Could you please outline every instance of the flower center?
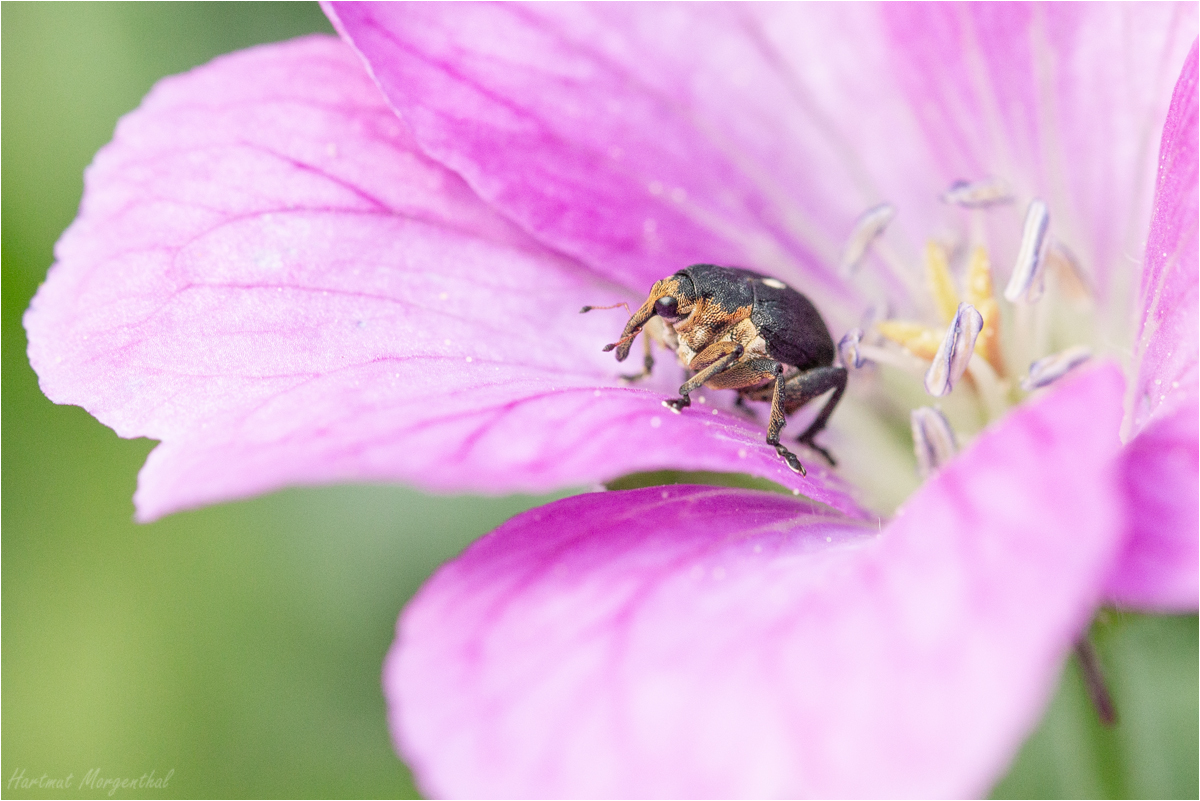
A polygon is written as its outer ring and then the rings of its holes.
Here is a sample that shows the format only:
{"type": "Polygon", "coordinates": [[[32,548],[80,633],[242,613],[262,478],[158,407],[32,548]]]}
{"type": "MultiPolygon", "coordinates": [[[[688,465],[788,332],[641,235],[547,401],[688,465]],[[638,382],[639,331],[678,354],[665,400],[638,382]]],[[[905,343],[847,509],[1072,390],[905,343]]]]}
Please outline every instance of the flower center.
{"type": "Polygon", "coordinates": [[[894,418],[898,405],[907,408],[919,473],[923,479],[951,458],[959,446],[1027,396],[1057,381],[1091,357],[1091,350],[1082,343],[1091,338],[1091,297],[1081,271],[1070,251],[1052,237],[1047,204],[1036,198],[1028,204],[1011,276],[1002,295],[995,294],[991,258],[983,234],[986,213],[1014,200],[1002,182],[992,180],[974,183],[957,182],[942,195],[943,202],[965,209],[968,231],[964,245],[953,246],[932,238],[923,249],[923,282],[879,241],[896,211],[890,204],[879,205],[862,214],[843,251],[842,268],[848,275],[861,276],[868,261],[884,273],[885,280],[906,288],[917,311],[909,318],[870,319],[840,340],[841,361],[869,382],[888,384],[888,392],[876,391],[894,418]]]}

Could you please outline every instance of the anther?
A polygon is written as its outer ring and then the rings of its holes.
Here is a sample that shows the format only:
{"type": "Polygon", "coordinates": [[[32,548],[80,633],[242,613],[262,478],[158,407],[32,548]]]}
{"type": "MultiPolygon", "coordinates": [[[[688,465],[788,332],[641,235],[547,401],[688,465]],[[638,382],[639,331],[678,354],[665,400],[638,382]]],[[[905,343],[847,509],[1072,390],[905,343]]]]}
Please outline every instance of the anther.
{"type": "Polygon", "coordinates": [[[1030,366],[1028,375],[1020,381],[1021,388],[1027,391],[1047,386],[1060,379],[1068,373],[1091,358],[1091,350],[1084,346],[1074,346],[1058,353],[1034,361],[1030,366]]]}
{"type": "Polygon", "coordinates": [[[884,231],[896,214],[896,208],[888,203],[883,203],[869,209],[858,218],[843,250],[840,267],[843,275],[848,276],[854,273],[866,255],[871,245],[884,231]]]}
{"type": "Polygon", "coordinates": [[[915,452],[917,459],[919,473],[922,478],[926,478],[950,460],[957,452],[956,439],[948,421],[940,411],[931,407],[921,407],[911,411],[910,420],[915,452]]]}
{"type": "Polygon", "coordinates": [[[1011,202],[1013,198],[1006,184],[998,179],[990,178],[980,181],[971,182],[963,180],[956,181],[941,196],[942,202],[966,208],[982,208],[1011,202]]]}
{"type": "Polygon", "coordinates": [[[925,387],[930,394],[939,398],[949,393],[965,371],[974,351],[975,342],[983,325],[982,315],[970,304],[960,303],[953,321],[948,328],[940,346],[925,376],[925,387]]]}
{"type": "Polygon", "coordinates": [[[1004,294],[1009,302],[1034,303],[1040,298],[1043,290],[1043,279],[1044,253],[1049,223],[1049,215],[1047,207],[1043,201],[1035,199],[1029,205],[1025,218],[1022,238],[1013,272],[1004,294]]]}
{"type": "Polygon", "coordinates": [[[838,354],[843,367],[857,369],[862,367],[864,363],[859,350],[863,334],[863,330],[855,328],[851,330],[841,338],[838,344],[838,354]]]}

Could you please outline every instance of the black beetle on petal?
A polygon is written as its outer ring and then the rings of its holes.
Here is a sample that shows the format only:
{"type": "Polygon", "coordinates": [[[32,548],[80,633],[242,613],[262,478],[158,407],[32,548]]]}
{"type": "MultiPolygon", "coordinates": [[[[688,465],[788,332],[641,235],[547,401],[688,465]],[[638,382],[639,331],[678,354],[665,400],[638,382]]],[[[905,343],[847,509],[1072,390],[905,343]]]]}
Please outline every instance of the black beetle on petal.
{"type": "MultiPolygon", "coordinates": [[[[677,414],[690,405],[690,393],[701,387],[738,390],[739,400],[771,400],[767,439],[794,472],[806,473],[798,458],[778,440],[788,414],[833,389],[820,413],[797,439],[835,464],[831,455],[812,440],[823,428],[844,393],[847,381],[847,369],[835,363],[836,347],[821,315],[805,296],[777,279],[744,269],[701,264],[691,266],[655,283],[643,305],[630,317],[619,340],[603,348],[607,352],[615,349],[618,362],[626,359],[636,336],[657,318],[662,324],[646,331],[678,354],[680,362],[695,373],[679,389],[680,397],[663,402],[677,414]]],[[[647,376],[654,365],[647,340],[644,372],[630,378],[647,376]]]]}

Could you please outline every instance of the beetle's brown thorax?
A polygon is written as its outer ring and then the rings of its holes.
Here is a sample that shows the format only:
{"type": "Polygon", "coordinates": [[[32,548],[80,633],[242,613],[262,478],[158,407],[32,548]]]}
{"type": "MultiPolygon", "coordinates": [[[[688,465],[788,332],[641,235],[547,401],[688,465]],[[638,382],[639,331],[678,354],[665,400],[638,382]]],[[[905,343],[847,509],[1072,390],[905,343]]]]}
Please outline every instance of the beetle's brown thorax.
{"type": "Polygon", "coordinates": [[[728,309],[712,299],[700,298],[696,302],[690,315],[672,326],[679,340],[677,352],[680,363],[686,367],[691,367],[694,356],[716,342],[729,338],[747,347],[757,336],[757,332],[750,318],[753,307],[747,306],[728,309]]]}

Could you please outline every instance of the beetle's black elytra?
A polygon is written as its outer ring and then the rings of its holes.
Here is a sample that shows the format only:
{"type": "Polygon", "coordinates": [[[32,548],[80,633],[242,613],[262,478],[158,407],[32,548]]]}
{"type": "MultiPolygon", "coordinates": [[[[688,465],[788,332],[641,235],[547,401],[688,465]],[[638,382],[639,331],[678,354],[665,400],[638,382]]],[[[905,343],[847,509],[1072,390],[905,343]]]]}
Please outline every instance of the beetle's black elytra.
{"type": "MultiPolygon", "coordinates": [[[[682,364],[695,374],[679,388],[680,397],[663,402],[677,414],[690,405],[690,393],[701,386],[737,390],[740,399],[771,401],[767,439],[794,472],[806,473],[798,458],[778,441],[787,416],[811,400],[833,389],[821,412],[797,439],[835,463],[831,455],[812,440],[824,427],[846,388],[847,370],[834,364],[837,349],[821,315],[806,297],[777,279],[745,269],[699,264],[684,269],[655,283],[643,305],[630,317],[619,340],[605,347],[604,351],[616,350],[617,361],[625,361],[638,334],[655,316],[663,322],[657,337],[676,352],[682,364]]],[[[630,379],[648,375],[653,365],[647,341],[644,371],[630,379]]]]}

